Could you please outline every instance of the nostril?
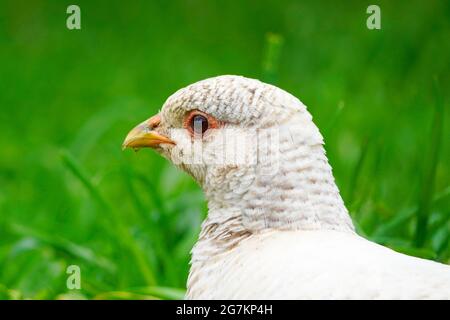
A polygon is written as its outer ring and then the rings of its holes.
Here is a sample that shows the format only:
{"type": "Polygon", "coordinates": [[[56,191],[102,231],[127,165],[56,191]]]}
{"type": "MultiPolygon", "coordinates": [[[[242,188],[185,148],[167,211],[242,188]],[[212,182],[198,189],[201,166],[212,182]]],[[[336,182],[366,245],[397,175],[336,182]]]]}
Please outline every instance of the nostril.
{"type": "Polygon", "coordinates": [[[160,115],[158,114],[154,116],[147,120],[147,125],[150,129],[151,130],[155,128],[160,124],[161,120],[160,115]]]}

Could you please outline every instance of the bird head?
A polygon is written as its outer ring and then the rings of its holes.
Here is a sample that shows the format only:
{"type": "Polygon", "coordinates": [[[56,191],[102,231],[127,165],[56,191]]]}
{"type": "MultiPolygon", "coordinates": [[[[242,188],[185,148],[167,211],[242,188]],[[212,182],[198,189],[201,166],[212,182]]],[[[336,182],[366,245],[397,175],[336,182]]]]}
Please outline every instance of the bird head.
{"type": "MultiPolygon", "coordinates": [[[[222,187],[227,174],[238,171],[246,171],[260,167],[257,163],[262,151],[255,143],[258,139],[262,146],[263,130],[266,135],[264,143],[267,147],[269,137],[273,139],[272,144],[276,144],[277,124],[288,119],[289,113],[280,105],[276,107],[276,88],[252,79],[236,76],[220,76],[195,83],[178,91],[168,98],[160,112],[137,126],[129,132],[122,146],[136,149],[147,147],[152,148],[191,175],[201,186],[205,187],[210,183],[209,178],[215,177],[215,187],[222,187]]],[[[274,145],[272,147],[273,156],[276,156],[274,145]]]]}
{"type": "MultiPolygon", "coordinates": [[[[271,223],[276,225],[289,224],[296,219],[292,213],[300,210],[305,217],[316,209],[314,199],[322,192],[332,198],[335,184],[322,146],[323,139],[306,108],[298,99],[277,87],[244,77],[227,75],[212,78],[197,82],[177,91],[167,99],[160,112],[132,129],[123,143],[123,147],[136,149],[148,147],[155,150],[192,176],[202,187],[209,202],[210,211],[219,211],[224,208],[242,213],[248,224],[257,223],[252,228],[262,224],[266,226],[271,223]]],[[[316,217],[311,214],[309,222],[316,223],[316,217]]]]}

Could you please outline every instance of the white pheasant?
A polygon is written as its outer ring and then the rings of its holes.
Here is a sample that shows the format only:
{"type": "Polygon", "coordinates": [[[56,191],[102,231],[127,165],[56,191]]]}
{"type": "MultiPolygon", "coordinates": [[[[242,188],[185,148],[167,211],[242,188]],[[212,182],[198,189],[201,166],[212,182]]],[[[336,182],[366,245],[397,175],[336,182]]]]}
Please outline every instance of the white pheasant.
{"type": "Polygon", "coordinates": [[[253,79],[228,75],[202,80],[178,91],[166,101],[160,113],[134,128],[125,139],[124,146],[133,148],[152,147],[193,177],[203,189],[208,202],[208,215],[202,225],[200,236],[193,250],[186,298],[191,299],[450,299],[450,266],[401,254],[367,240],[357,235],[334,180],[323,146],[323,139],[306,108],[297,98],[278,88],[253,79]]]}

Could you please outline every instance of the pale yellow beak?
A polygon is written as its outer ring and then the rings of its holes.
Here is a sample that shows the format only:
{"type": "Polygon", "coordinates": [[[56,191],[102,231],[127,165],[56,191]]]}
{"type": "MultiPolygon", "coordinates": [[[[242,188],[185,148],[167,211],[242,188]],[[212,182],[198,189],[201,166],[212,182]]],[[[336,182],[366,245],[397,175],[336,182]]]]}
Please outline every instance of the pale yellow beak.
{"type": "Polygon", "coordinates": [[[159,133],[155,130],[160,123],[160,115],[156,115],[143,122],[131,130],[126,137],[122,145],[123,149],[127,148],[131,148],[136,149],[148,147],[149,148],[155,148],[161,144],[165,143],[170,144],[175,144],[175,142],[163,135],[159,133]]]}

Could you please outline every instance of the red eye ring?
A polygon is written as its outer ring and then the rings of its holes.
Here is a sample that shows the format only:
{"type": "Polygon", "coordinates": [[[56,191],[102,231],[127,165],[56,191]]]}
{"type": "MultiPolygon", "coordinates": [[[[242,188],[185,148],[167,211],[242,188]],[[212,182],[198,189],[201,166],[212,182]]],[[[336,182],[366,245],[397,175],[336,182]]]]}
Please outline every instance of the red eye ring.
{"type": "Polygon", "coordinates": [[[197,110],[191,110],[186,116],[184,120],[183,127],[189,131],[192,136],[199,137],[203,136],[209,129],[215,129],[221,127],[221,122],[217,120],[213,117],[201,111],[197,110]]]}

